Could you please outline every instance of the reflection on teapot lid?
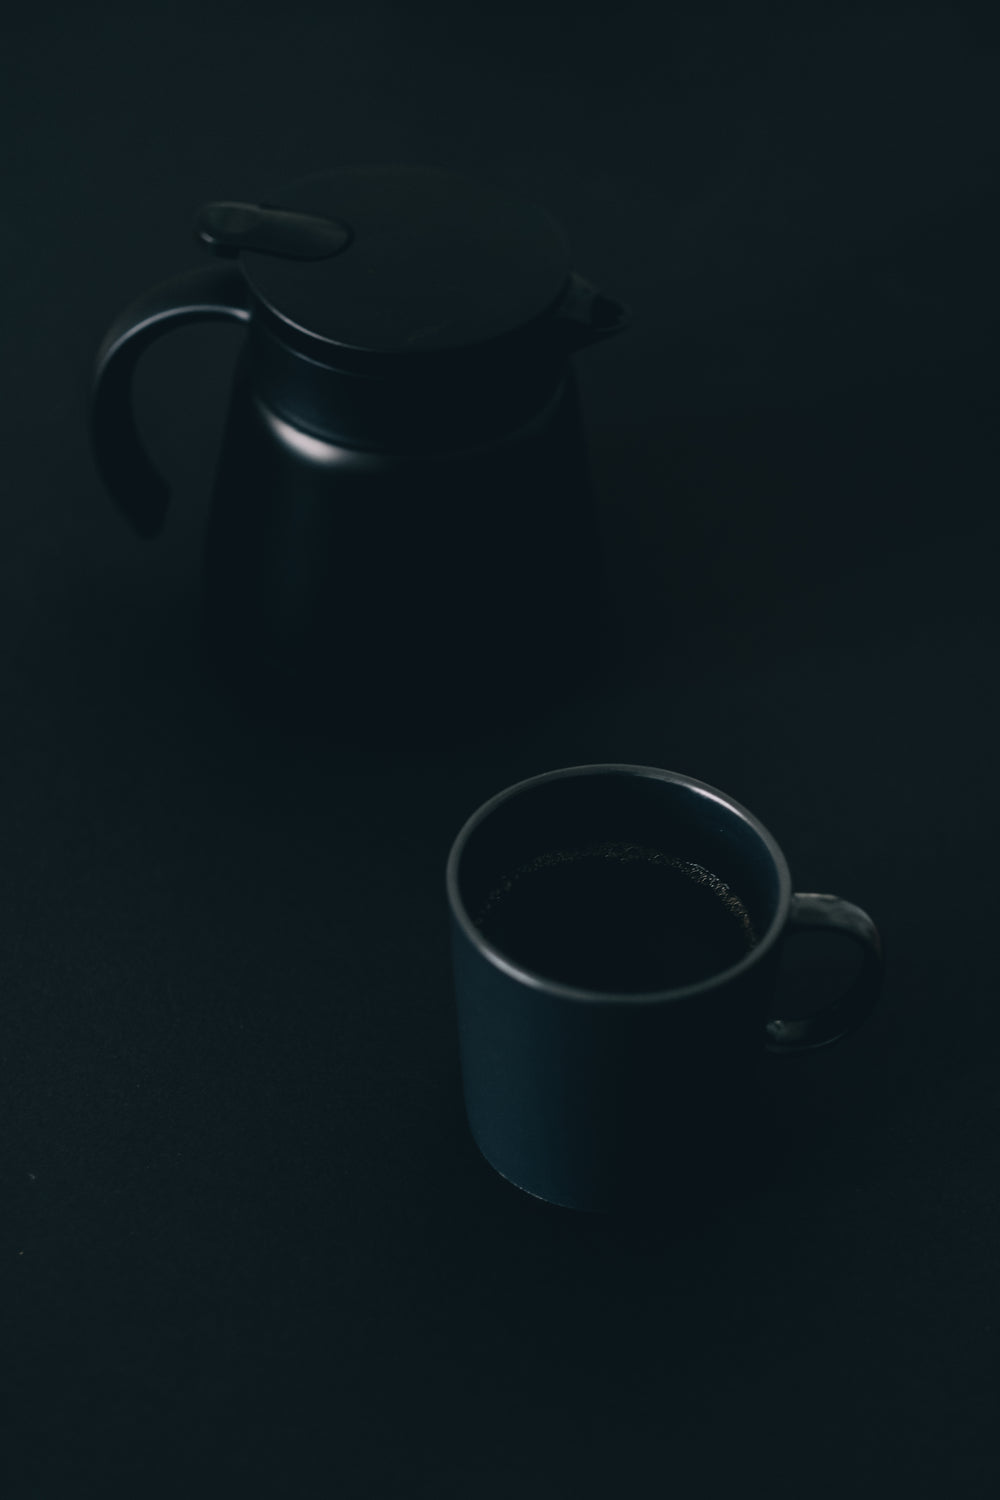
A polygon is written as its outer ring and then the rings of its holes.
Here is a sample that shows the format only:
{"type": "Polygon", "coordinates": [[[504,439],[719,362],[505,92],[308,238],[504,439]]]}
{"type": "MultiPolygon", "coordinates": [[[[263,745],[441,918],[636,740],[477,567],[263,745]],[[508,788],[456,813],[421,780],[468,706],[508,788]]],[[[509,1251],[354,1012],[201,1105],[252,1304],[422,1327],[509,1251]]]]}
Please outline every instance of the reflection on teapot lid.
{"type": "Polygon", "coordinates": [[[570,282],[569,249],[561,231],[542,209],[494,186],[444,170],[409,166],[348,167],[299,179],[258,205],[214,204],[202,211],[198,236],[219,254],[237,254],[250,286],[284,340],[322,360],[350,354],[396,356],[407,362],[414,355],[466,351],[514,334],[554,308],[570,282]]]}

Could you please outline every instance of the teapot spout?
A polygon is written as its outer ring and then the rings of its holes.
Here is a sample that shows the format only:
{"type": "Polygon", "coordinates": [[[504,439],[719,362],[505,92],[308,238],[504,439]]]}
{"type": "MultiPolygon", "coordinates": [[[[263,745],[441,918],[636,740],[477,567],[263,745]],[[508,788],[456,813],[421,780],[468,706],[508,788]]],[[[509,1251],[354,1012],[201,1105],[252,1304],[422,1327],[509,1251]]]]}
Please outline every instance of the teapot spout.
{"type": "Polygon", "coordinates": [[[631,310],[624,304],[605,295],[579,275],[572,273],[566,293],[555,310],[556,326],[565,351],[569,353],[611,337],[626,328],[631,321],[631,310]]]}

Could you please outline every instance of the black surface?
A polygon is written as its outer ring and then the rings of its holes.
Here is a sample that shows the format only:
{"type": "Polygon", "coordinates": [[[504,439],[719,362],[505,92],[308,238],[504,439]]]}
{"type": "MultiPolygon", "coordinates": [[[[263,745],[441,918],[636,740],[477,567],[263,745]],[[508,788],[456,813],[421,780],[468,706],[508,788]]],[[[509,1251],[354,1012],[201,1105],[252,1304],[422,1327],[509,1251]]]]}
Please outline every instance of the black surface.
{"type": "Polygon", "coordinates": [[[457,1497],[629,1495],[989,1496],[998,1488],[1000,1021],[996,1000],[998,135],[1000,31],[952,5],[658,6],[259,5],[183,2],[160,7],[35,5],[4,28],[3,504],[0,508],[0,1070],[5,1495],[15,1497],[161,1493],[457,1497]],[[205,201],[254,201],[273,183],[343,163],[405,159],[498,179],[544,203],[568,233],[577,270],[634,308],[633,328],[579,360],[619,628],[603,679],[536,721],[475,745],[356,753],[240,720],[193,671],[198,564],[208,483],[239,331],[192,328],[150,351],[138,383],[141,420],[179,498],[159,541],[133,538],[94,479],[83,425],[90,360],[107,323],[133,295],[198,260],[190,226],[205,201]],[[772,1073],[785,1146],[741,1195],[706,1200],[680,1222],[599,1220],[544,1207],[505,1184],[480,1160],[462,1121],[442,875],[449,841],[477,802],[521,776],[600,758],[668,766],[722,787],[761,817],[786,850],[798,889],[833,890],[872,911],[886,938],[890,978],[880,1015],[850,1042],[772,1073]]]}

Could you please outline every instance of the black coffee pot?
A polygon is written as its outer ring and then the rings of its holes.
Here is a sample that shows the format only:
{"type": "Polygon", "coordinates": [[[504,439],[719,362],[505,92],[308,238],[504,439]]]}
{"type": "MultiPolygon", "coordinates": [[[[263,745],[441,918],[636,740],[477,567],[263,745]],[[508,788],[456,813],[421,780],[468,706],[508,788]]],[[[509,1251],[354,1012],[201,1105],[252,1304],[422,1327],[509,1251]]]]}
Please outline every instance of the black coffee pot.
{"type": "Polygon", "coordinates": [[[131,412],[131,378],[137,358],[153,339],[180,323],[227,318],[247,324],[247,336],[237,368],[206,533],[204,624],[210,659],[254,698],[336,721],[403,725],[415,715],[503,717],[516,702],[535,701],[576,677],[592,650],[599,612],[600,558],[571,354],[625,326],[627,311],[570,271],[564,236],[543,211],[477,180],[426,167],[344,168],[297,180],[262,204],[211,202],[196,221],[199,242],[229,263],[187,271],[136,300],[112,325],[97,356],[90,425],[95,462],[111,495],[142,536],[162,528],[169,492],[144,453],[131,412]]]}

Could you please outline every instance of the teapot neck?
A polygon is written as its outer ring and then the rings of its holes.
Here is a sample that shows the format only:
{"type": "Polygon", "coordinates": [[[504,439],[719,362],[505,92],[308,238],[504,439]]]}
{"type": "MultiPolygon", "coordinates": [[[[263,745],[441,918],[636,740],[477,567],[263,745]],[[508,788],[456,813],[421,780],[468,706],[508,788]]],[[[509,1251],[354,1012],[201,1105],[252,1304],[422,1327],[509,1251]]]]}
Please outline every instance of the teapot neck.
{"type": "Polygon", "coordinates": [[[415,356],[409,366],[397,359],[384,362],[388,371],[380,376],[374,360],[364,373],[323,364],[288,346],[268,325],[267,319],[254,315],[241,362],[241,375],[264,406],[284,421],[312,435],[341,446],[379,451],[428,452],[479,446],[525,426],[551,405],[571,374],[568,359],[536,347],[534,359],[518,348],[465,355],[415,356]]]}

